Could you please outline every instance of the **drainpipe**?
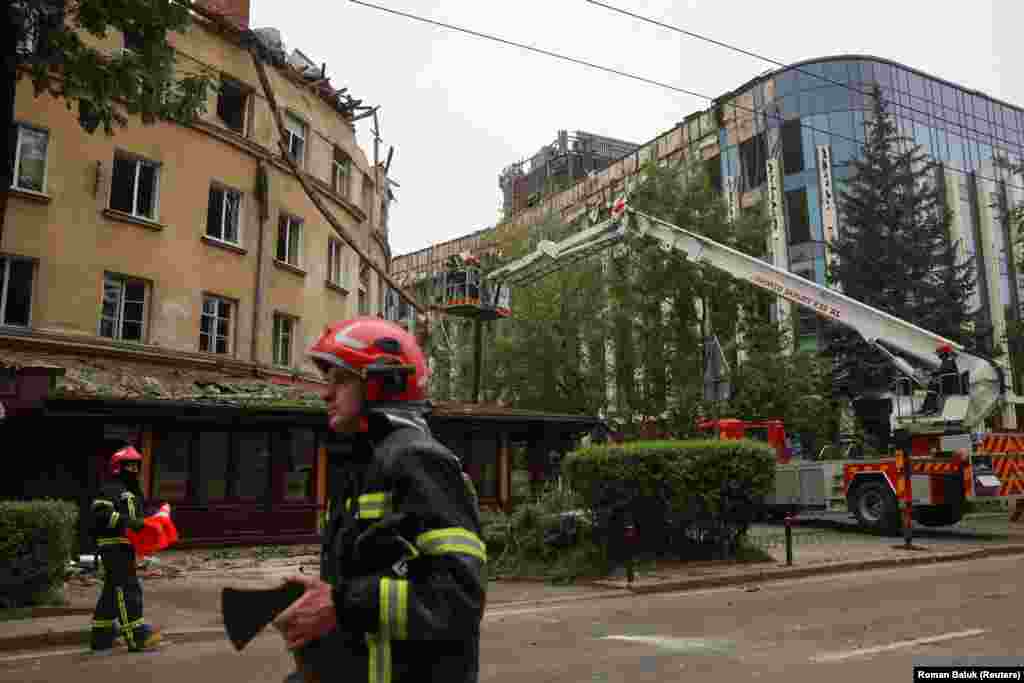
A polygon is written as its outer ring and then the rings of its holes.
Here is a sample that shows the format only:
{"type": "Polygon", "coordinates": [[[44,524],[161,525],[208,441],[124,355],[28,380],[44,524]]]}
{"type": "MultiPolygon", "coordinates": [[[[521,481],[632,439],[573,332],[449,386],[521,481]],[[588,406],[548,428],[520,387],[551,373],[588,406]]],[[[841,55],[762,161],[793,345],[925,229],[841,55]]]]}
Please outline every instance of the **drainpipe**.
{"type": "Polygon", "coordinates": [[[261,159],[257,165],[255,193],[259,208],[259,226],[257,244],[257,257],[255,283],[251,346],[251,360],[254,364],[258,364],[258,352],[259,326],[262,304],[262,295],[264,243],[264,236],[269,215],[269,192],[267,171],[261,159]]]}

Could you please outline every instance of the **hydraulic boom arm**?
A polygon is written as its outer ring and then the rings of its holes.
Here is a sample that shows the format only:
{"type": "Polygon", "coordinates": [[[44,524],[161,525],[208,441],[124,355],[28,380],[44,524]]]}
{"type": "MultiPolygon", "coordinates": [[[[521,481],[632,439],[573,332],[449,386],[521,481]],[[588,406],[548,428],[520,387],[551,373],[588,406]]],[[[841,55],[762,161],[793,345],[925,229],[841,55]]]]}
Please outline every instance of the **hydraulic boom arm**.
{"type": "Polygon", "coordinates": [[[910,363],[896,354],[910,357],[934,371],[941,367],[935,351],[946,344],[953,349],[959,370],[968,375],[968,399],[956,418],[967,428],[981,424],[1007,396],[1002,370],[991,360],[968,353],[957,343],[754,257],[633,209],[627,206],[616,216],[557,243],[543,240],[535,251],[491,273],[488,279],[512,285],[531,282],[568,265],[622,242],[629,233],[649,236],[657,240],[665,251],[681,251],[693,263],[703,263],[776,294],[825,318],[852,329],[870,344],[883,351],[898,368],[921,386],[925,386],[925,379],[910,363]]]}

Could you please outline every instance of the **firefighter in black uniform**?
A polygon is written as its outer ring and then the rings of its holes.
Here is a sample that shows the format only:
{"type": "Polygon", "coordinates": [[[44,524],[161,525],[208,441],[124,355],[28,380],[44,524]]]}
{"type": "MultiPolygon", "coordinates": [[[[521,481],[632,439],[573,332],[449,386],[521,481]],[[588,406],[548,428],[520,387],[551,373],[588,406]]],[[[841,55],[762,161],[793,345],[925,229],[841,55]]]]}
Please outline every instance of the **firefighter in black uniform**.
{"type": "Polygon", "coordinates": [[[126,534],[127,529],[138,531],[143,525],[143,499],[138,479],[142,457],[133,447],[128,446],[115,452],[110,461],[110,473],[116,477],[105,482],[99,495],[92,504],[93,532],[104,572],[104,583],[93,617],[91,635],[91,650],[96,653],[110,652],[119,633],[123,638],[131,651],[141,651],[154,647],[160,640],[160,633],[143,621],[142,587],[136,574],[136,560],[135,551],[126,534]]]}
{"type": "MultiPolygon", "coordinates": [[[[345,483],[329,503],[329,523],[323,539],[320,580],[300,575],[287,579],[305,584],[305,594],[274,621],[291,651],[300,648],[305,667],[316,671],[320,679],[390,683],[429,681],[472,683],[478,682],[480,626],[484,609],[486,549],[481,539],[478,506],[463,478],[459,458],[433,438],[423,416],[429,408],[425,390],[429,370],[414,337],[396,324],[365,316],[329,326],[308,353],[329,381],[324,393],[331,431],[349,435],[354,449],[338,465],[345,483]]],[[[289,680],[302,680],[296,673],[289,680]]]]}

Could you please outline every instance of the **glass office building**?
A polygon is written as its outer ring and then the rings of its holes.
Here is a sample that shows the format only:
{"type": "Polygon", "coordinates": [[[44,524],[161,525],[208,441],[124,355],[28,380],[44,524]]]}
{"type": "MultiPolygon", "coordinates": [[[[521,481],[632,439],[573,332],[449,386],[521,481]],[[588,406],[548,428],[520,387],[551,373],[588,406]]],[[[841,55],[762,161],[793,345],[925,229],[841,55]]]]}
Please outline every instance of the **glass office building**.
{"type": "MultiPolygon", "coordinates": [[[[955,216],[950,238],[959,243],[964,256],[975,255],[979,282],[974,304],[980,309],[977,330],[994,335],[994,342],[1002,344],[1007,322],[1019,316],[1024,284],[1016,275],[1010,248],[1017,234],[1006,219],[1006,208],[1024,200],[1024,177],[1012,175],[995,160],[1001,157],[1015,163],[1024,158],[1024,110],[980,93],[890,61],[873,57],[845,56],[806,61],[760,76],[720,100],[720,119],[708,127],[706,112],[689,118],[688,141],[708,150],[702,154],[722,175],[715,179],[734,198],[739,211],[771,187],[769,174],[776,173],[780,236],[771,258],[778,264],[823,284],[826,266],[825,239],[829,227],[842,231],[842,213],[822,189],[832,186],[835,197],[850,176],[849,160],[859,154],[871,116],[870,93],[877,83],[903,135],[920,145],[923,151],[943,164],[937,179],[955,216]]],[[[814,348],[818,343],[816,317],[790,308],[796,317],[801,348],[814,348]]]]}

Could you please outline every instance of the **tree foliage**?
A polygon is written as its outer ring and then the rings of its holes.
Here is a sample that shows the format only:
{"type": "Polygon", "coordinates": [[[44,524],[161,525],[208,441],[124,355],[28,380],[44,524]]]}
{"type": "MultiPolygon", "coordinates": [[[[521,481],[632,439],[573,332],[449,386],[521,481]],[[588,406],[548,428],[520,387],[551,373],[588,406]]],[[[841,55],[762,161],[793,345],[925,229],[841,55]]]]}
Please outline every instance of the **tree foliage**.
{"type": "MultiPolygon", "coordinates": [[[[873,116],[861,156],[851,161],[852,173],[845,190],[838,192],[844,222],[834,250],[836,257],[828,277],[854,299],[966,345],[971,345],[971,328],[975,311],[970,310],[969,302],[975,286],[974,262],[959,256],[958,247],[949,238],[953,214],[945,204],[942,192],[935,181],[937,165],[900,133],[877,87],[873,98],[873,116]]],[[[897,373],[885,357],[850,331],[835,331],[832,347],[837,359],[837,384],[850,394],[887,391],[897,373]]]]}
{"type": "MultiPolygon", "coordinates": [[[[644,421],[656,422],[663,432],[684,436],[693,434],[697,416],[718,410],[721,416],[782,418],[792,430],[827,436],[834,421],[834,406],[823,397],[827,365],[812,353],[788,354],[793,340],[767,318],[769,295],[709,266],[688,262],[681,252],[666,252],[651,239],[630,238],[626,243],[513,291],[513,318],[497,323],[498,334],[489,350],[494,360],[486,385],[499,387],[495,395],[519,407],[561,412],[603,413],[631,432],[644,421]],[[720,336],[733,369],[734,398],[728,403],[714,408],[703,401],[703,338],[707,331],[720,336]],[[741,347],[749,356],[738,365],[741,347]],[[737,331],[743,331],[743,343],[736,343],[737,331]]],[[[700,167],[681,164],[664,167],[647,165],[629,202],[634,208],[755,256],[764,256],[768,222],[762,206],[754,207],[730,223],[724,203],[700,167]]],[[[509,256],[527,252],[541,239],[558,239],[585,227],[565,224],[550,216],[521,239],[509,256]]],[[[608,208],[599,209],[595,220],[607,218],[608,208]]]]}
{"type": "Polygon", "coordinates": [[[112,134],[115,126],[126,126],[129,116],[138,116],[145,125],[163,119],[188,123],[205,111],[207,92],[213,81],[213,74],[205,69],[187,73],[176,60],[174,49],[168,40],[169,33],[185,31],[191,22],[190,0],[80,0],[64,3],[53,0],[17,0],[10,5],[9,14],[17,43],[15,65],[28,68],[37,96],[43,93],[65,100],[68,107],[77,106],[81,127],[90,134],[100,127],[108,134],[112,134]],[[132,49],[113,54],[98,47],[98,42],[108,38],[111,29],[123,32],[132,49]]]}

